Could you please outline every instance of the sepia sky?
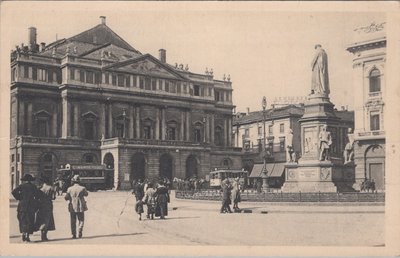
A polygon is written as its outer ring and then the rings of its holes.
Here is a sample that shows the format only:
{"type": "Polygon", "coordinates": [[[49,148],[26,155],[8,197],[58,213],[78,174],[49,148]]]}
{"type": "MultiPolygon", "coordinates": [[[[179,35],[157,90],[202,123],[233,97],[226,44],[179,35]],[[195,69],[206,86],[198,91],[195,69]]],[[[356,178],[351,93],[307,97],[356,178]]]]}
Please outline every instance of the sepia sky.
{"type": "Polygon", "coordinates": [[[385,22],[384,14],[376,12],[341,12],[337,11],[323,12],[316,10],[298,12],[295,4],[291,6],[290,11],[279,11],[264,3],[198,3],[176,2],[172,3],[156,2],[149,3],[137,2],[121,3],[89,2],[44,2],[3,2],[1,10],[2,21],[1,25],[2,41],[2,51],[7,53],[17,44],[28,42],[28,27],[33,26],[37,28],[38,42],[50,43],[57,39],[73,36],[100,23],[99,15],[106,16],[108,26],[135,48],[143,53],[149,53],[158,58],[158,49],[163,48],[167,49],[167,62],[171,64],[179,63],[188,64],[191,71],[204,73],[206,67],[214,69],[214,79],[222,79],[223,74],[230,74],[234,91],[233,99],[238,111],[245,111],[248,106],[252,111],[261,109],[261,99],[265,94],[269,105],[275,97],[296,96],[305,96],[310,92],[311,72],[311,61],[316,43],[320,43],[327,52],[329,61],[329,70],[331,93],[331,101],[339,108],[347,105],[349,109],[353,109],[352,66],[352,55],[345,50],[346,46],[352,42],[353,31],[356,27],[368,25],[372,22],[385,22]]]}

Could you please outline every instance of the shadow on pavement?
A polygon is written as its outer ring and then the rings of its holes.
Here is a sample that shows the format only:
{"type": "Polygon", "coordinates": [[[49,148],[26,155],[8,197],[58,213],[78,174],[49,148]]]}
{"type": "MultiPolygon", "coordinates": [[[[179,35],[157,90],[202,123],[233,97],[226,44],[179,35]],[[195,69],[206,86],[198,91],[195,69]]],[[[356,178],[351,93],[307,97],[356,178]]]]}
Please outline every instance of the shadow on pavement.
{"type": "MultiPolygon", "coordinates": [[[[139,232],[138,233],[134,233],[118,234],[99,235],[93,236],[84,236],[82,239],[82,240],[87,239],[91,239],[109,237],[115,237],[128,236],[141,235],[146,234],[148,233],[139,232]]],[[[32,243],[47,243],[51,242],[64,241],[68,240],[75,241],[79,240],[79,238],[77,239],[73,239],[70,237],[66,238],[61,238],[53,239],[49,239],[49,241],[43,242],[39,240],[35,241],[32,241],[32,243]]],[[[9,237],[11,238],[18,238],[22,237],[20,235],[16,236],[17,235],[13,235],[9,237]]]]}
{"type": "Polygon", "coordinates": [[[197,216],[198,217],[174,217],[166,218],[166,220],[182,219],[190,219],[201,218],[197,216]]]}

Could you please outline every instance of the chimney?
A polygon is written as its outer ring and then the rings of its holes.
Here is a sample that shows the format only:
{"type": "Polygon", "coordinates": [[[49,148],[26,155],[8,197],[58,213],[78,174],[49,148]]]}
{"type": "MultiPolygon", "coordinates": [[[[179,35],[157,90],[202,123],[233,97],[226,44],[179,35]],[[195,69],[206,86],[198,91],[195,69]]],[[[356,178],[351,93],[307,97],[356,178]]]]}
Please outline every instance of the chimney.
{"type": "Polygon", "coordinates": [[[164,49],[160,49],[159,52],[159,59],[162,63],[166,63],[166,50],[164,49]]]}
{"type": "Polygon", "coordinates": [[[247,114],[248,116],[250,112],[250,108],[248,106],[247,108],[247,114]]]}
{"type": "Polygon", "coordinates": [[[46,44],[47,43],[41,42],[40,45],[40,51],[43,52],[45,50],[46,44]]]}
{"type": "Polygon", "coordinates": [[[100,16],[101,22],[101,24],[106,25],[106,16],[100,16]]]}
{"type": "Polygon", "coordinates": [[[36,47],[37,35],[37,31],[35,27],[32,27],[28,28],[29,33],[28,37],[29,36],[28,40],[29,44],[29,48],[31,51],[35,51],[36,47]]]}

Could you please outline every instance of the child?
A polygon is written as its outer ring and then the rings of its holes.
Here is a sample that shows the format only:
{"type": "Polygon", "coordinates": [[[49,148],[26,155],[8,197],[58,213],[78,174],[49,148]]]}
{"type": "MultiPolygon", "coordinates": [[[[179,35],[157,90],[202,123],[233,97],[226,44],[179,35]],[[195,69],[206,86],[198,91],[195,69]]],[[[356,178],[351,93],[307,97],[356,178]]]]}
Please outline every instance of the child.
{"type": "Polygon", "coordinates": [[[145,195],[142,202],[147,204],[147,218],[150,219],[154,219],[154,215],[156,206],[155,192],[156,193],[155,189],[153,187],[152,183],[148,183],[148,186],[145,192],[145,195]]]}

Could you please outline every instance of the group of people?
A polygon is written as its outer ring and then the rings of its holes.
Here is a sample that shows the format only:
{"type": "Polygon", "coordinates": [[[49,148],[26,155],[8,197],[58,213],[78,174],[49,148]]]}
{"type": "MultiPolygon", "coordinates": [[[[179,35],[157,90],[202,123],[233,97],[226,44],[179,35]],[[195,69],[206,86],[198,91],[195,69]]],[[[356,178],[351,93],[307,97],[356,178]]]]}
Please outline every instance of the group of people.
{"type": "Polygon", "coordinates": [[[134,194],[136,199],[135,210],[138,215],[139,220],[142,220],[142,213],[144,213],[144,205],[147,205],[147,219],[154,219],[154,217],[160,217],[160,219],[165,219],[165,216],[168,216],[168,203],[170,202],[169,189],[168,181],[162,179],[157,182],[152,182],[148,180],[143,181],[140,179],[133,182],[132,185],[133,189],[132,194],[134,194]]]}
{"type": "MultiPolygon", "coordinates": [[[[46,177],[39,178],[42,184],[39,189],[33,182],[37,179],[30,174],[25,174],[21,179],[22,183],[11,192],[14,198],[19,201],[17,209],[17,218],[19,222],[19,227],[23,242],[30,242],[30,235],[37,231],[41,231],[41,241],[48,241],[47,235],[49,231],[55,230],[55,223],[53,213],[53,201],[56,197],[56,191],[50,179],[46,177]]],[[[68,201],[68,208],[70,215],[71,228],[72,238],[77,238],[76,229],[76,222],[78,219],[78,237],[81,238],[82,236],[84,221],[84,213],[87,209],[85,198],[88,194],[86,188],[80,185],[80,180],[79,175],[75,175],[71,181],[72,185],[66,190],[65,200],[68,201]]]]}
{"type": "Polygon", "coordinates": [[[175,189],[180,190],[185,190],[187,191],[194,190],[196,191],[203,188],[205,183],[206,183],[206,180],[201,178],[201,179],[195,178],[197,177],[193,177],[191,178],[187,178],[183,180],[183,179],[176,178],[175,177],[173,181],[175,189]]]}
{"type": "Polygon", "coordinates": [[[235,178],[232,182],[227,178],[225,178],[221,183],[222,199],[222,205],[220,211],[220,213],[232,213],[230,206],[233,200],[233,208],[235,212],[240,212],[240,207],[239,209],[238,204],[241,200],[241,194],[240,196],[241,186],[239,182],[239,178],[235,178]]]}

